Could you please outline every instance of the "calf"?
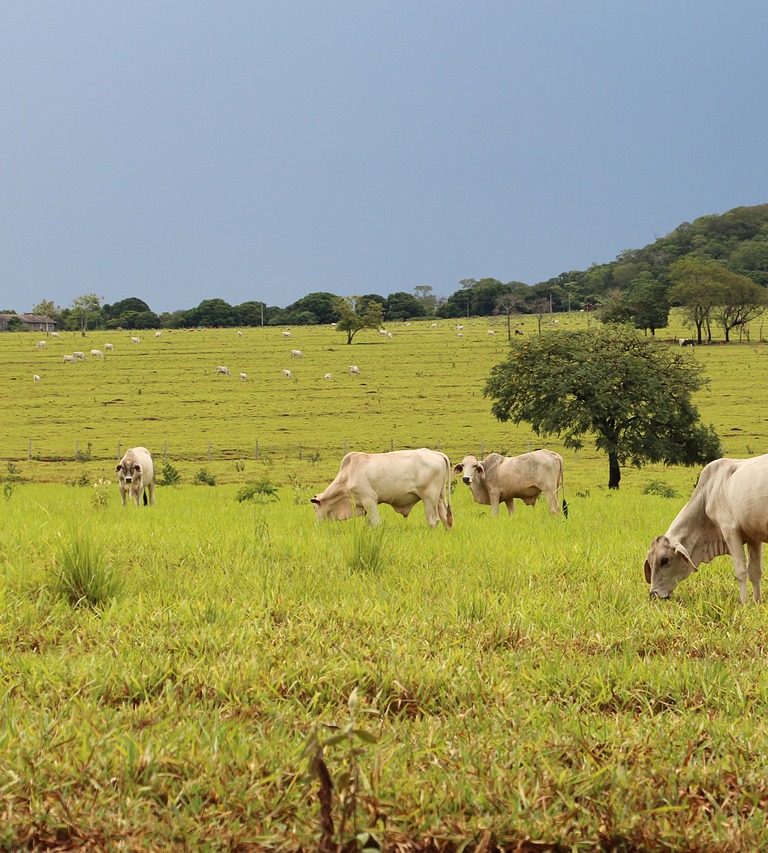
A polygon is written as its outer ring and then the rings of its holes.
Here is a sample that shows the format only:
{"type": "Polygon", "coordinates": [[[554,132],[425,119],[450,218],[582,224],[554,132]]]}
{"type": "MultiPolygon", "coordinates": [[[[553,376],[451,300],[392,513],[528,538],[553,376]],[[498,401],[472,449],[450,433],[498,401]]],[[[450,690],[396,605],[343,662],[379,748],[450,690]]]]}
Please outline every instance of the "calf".
{"type": "Polygon", "coordinates": [[[154,492],[155,486],[153,461],[149,451],[143,447],[137,447],[127,450],[115,469],[118,474],[118,480],[123,506],[127,503],[128,494],[130,494],[136,506],[140,506],[140,498],[143,494],[143,502],[145,506],[154,504],[154,492]],[[147,496],[147,490],[149,494],[149,500],[147,496]]]}

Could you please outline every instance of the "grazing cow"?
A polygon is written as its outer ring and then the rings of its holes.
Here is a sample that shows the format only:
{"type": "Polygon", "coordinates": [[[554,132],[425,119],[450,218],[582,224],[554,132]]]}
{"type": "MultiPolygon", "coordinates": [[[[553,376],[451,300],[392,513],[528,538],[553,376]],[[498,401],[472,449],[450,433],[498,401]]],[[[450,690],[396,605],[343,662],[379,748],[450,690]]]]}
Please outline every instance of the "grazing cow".
{"type": "Polygon", "coordinates": [[[678,341],[680,347],[689,346],[696,346],[696,339],[679,338],[678,341]]]}
{"type": "Polygon", "coordinates": [[[230,371],[228,367],[223,365],[220,365],[216,367],[216,373],[228,376],[230,375],[230,371]]]}
{"type": "Polygon", "coordinates": [[[40,382],[41,380],[41,376],[37,374],[33,374],[33,381],[36,382],[40,382]]]}
{"type": "MultiPolygon", "coordinates": [[[[505,503],[510,515],[514,512],[514,499],[518,498],[532,507],[541,493],[548,499],[550,512],[555,515],[561,510],[557,502],[557,492],[563,488],[563,460],[559,454],[545,449],[541,449],[512,457],[507,457],[492,452],[481,463],[472,455],[465,456],[461,463],[455,466],[454,471],[462,475],[463,482],[470,486],[475,502],[490,506],[493,517],[498,515],[500,503],[505,503]]],[[[567,517],[567,505],[563,499],[563,510],[567,517]]]]}
{"type": "Polygon", "coordinates": [[[143,447],[136,447],[126,451],[116,468],[123,506],[126,505],[128,495],[130,494],[136,506],[140,506],[140,499],[143,494],[143,502],[145,506],[154,504],[154,494],[155,486],[153,461],[149,451],[143,447]],[[149,492],[149,499],[146,497],[149,492]]]}
{"type": "Polygon", "coordinates": [[[283,369],[282,372],[283,377],[288,378],[288,379],[292,378],[292,371],[288,369],[283,369]]]}
{"type": "Polygon", "coordinates": [[[524,334],[522,330],[518,329],[515,329],[514,332],[515,335],[522,335],[524,334]]]}
{"type": "Polygon", "coordinates": [[[35,345],[36,349],[46,349],[48,343],[44,340],[39,340],[35,345]]]}
{"type": "Polygon", "coordinates": [[[697,569],[700,564],[709,562],[718,556],[730,554],[742,604],[748,601],[747,579],[751,582],[755,601],[760,601],[762,545],[768,538],[768,454],[748,459],[720,458],[708,464],[702,471],[690,499],[673,520],[665,534],[652,541],[644,563],[645,581],[650,584],[651,598],[668,599],[676,585],[697,569]],[[745,544],[748,557],[745,561],[745,544]]]}
{"type": "Polygon", "coordinates": [[[494,336],[496,335],[496,331],[491,329],[488,329],[487,331],[487,335],[490,336],[494,336]]]}
{"type": "Polygon", "coordinates": [[[101,349],[93,349],[90,351],[90,355],[95,358],[104,358],[104,355],[101,349]]]}
{"type": "Polygon", "coordinates": [[[237,332],[237,336],[240,337],[242,337],[243,334],[242,331],[238,330],[237,332]]]}
{"type": "Polygon", "coordinates": [[[140,344],[141,342],[141,338],[136,336],[131,336],[130,340],[132,344],[140,344]]]}
{"type": "Polygon", "coordinates": [[[415,450],[406,450],[377,453],[350,452],[343,457],[337,476],[325,490],[311,499],[318,519],[344,520],[356,515],[367,514],[369,523],[377,526],[380,522],[378,504],[388,504],[405,518],[420,500],[424,502],[425,514],[429,527],[436,527],[441,521],[446,528],[452,527],[452,512],[450,504],[450,461],[446,455],[438,451],[422,448],[415,450]]]}
{"type": "Polygon", "coordinates": [[[284,330],[281,335],[285,338],[291,338],[292,334],[291,330],[284,330]]]}
{"type": "Polygon", "coordinates": [[[81,351],[75,351],[72,355],[76,360],[80,360],[85,361],[85,353],[81,351]]]}
{"type": "Polygon", "coordinates": [[[247,373],[243,372],[240,372],[239,375],[240,380],[243,381],[247,381],[247,373]]]}
{"type": "Polygon", "coordinates": [[[332,379],[332,374],[330,373],[325,373],[323,378],[327,381],[331,381],[332,379]]]}
{"type": "Polygon", "coordinates": [[[112,343],[105,343],[104,348],[105,351],[113,351],[114,348],[112,343]]]}
{"type": "Polygon", "coordinates": [[[161,337],[162,333],[162,331],[159,330],[154,332],[154,337],[157,338],[161,337]]]}
{"type": "Polygon", "coordinates": [[[66,363],[75,363],[77,360],[74,355],[64,354],[63,357],[63,362],[66,363]]]}
{"type": "Polygon", "coordinates": [[[463,331],[464,327],[462,324],[459,324],[455,327],[457,331],[463,331]]]}
{"type": "Polygon", "coordinates": [[[303,354],[304,355],[302,351],[298,349],[292,349],[290,352],[290,357],[293,358],[303,358],[303,354]]]}
{"type": "Polygon", "coordinates": [[[58,338],[60,337],[60,333],[56,331],[52,331],[51,333],[51,337],[55,337],[58,338]]]}
{"type": "Polygon", "coordinates": [[[356,365],[351,365],[348,367],[348,371],[350,375],[358,375],[360,374],[360,370],[358,366],[356,365]]]}

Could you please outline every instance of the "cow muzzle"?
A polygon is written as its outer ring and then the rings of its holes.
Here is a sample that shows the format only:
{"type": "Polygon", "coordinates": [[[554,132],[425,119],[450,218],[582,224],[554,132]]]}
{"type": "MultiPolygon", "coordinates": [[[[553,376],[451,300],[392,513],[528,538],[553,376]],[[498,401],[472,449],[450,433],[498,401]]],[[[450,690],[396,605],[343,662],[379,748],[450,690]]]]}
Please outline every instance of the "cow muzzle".
{"type": "Polygon", "coordinates": [[[471,484],[471,477],[465,476],[464,475],[463,480],[464,484],[468,484],[467,485],[471,484]]]}
{"type": "Polygon", "coordinates": [[[650,600],[669,600],[672,596],[671,592],[664,595],[660,594],[658,591],[652,590],[649,595],[650,600]]]}
{"type": "Polygon", "coordinates": [[[129,476],[125,476],[127,477],[124,477],[124,482],[131,485],[133,478],[129,476]]]}

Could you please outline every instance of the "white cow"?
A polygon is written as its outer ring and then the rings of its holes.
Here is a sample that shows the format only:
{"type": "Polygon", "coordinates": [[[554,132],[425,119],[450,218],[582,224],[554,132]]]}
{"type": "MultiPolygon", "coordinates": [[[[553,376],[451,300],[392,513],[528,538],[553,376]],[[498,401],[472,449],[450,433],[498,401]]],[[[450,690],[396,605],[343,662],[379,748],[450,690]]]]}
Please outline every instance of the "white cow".
{"type": "Polygon", "coordinates": [[[768,454],[748,459],[721,458],[709,463],[702,471],[690,499],[673,520],[665,534],[652,541],[644,563],[645,580],[650,584],[651,598],[668,599],[675,586],[704,563],[709,562],[718,556],[730,554],[742,604],[749,600],[747,581],[751,582],[755,601],[761,601],[762,544],[768,540],[768,454]],[[745,545],[748,556],[745,560],[745,545]]]}
{"type": "Polygon", "coordinates": [[[332,374],[330,373],[325,373],[323,378],[327,381],[331,381],[332,379],[332,374]]]}
{"type": "Polygon", "coordinates": [[[55,337],[58,338],[60,337],[60,333],[57,331],[52,331],[51,333],[51,337],[55,337]]]}
{"type": "Polygon", "coordinates": [[[239,375],[239,377],[241,381],[247,381],[247,373],[245,372],[240,372],[239,375]]]}
{"type": "Polygon", "coordinates": [[[220,365],[216,367],[216,373],[219,374],[228,376],[230,375],[230,371],[228,367],[224,365],[220,365]]]}
{"type": "Polygon", "coordinates": [[[140,506],[140,499],[143,494],[143,505],[153,505],[155,485],[153,460],[149,452],[145,447],[136,447],[126,451],[116,468],[123,507],[126,503],[129,493],[136,505],[140,506]],[[149,492],[149,499],[146,497],[149,492]]]}
{"type": "Polygon", "coordinates": [[[76,360],[80,360],[85,361],[86,357],[85,358],[85,353],[81,351],[75,351],[72,355],[76,360]]]}
{"type": "Polygon", "coordinates": [[[131,336],[130,340],[132,344],[140,344],[141,342],[141,338],[137,336],[131,336]]]}
{"type": "MultiPolygon", "coordinates": [[[[470,486],[474,500],[479,504],[490,505],[493,517],[498,515],[500,503],[504,502],[510,515],[514,510],[514,499],[518,498],[528,505],[533,506],[541,493],[548,499],[550,513],[556,514],[561,511],[557,501],[557,492],[563,488],[563,461],[560,455],[552,451],[541,449],[512,457],[506,457],[497,453],[491,453],[481,463],[472,455],[465,456],[461,463],[455,466],[454,471],[462,475],[463,482],[470,486]]],[[[567,516],[567,504],[563,500],[563,510],[567,516]]]]}
{"type": "Polygon", "coordinates": [[[63,362],[66,363],[75,363],[77,360],[74,355],[67,354],[63,354],[63,362]]]}
{"type": "Polygon", "coordinates": [[[35,345],[36,349],[46,349],[48,343],[44,340],[39,340],[35,345]]]}
{"type": "Polygon", "coordinates": [[[290,352],[290,357],[293,358],[303,358],[303,351],[302,351],[298,349],[292,349],[290,352]]]}
{"type": "Polygon", "coordinates": [[[36,382],[40,382],[41,380],[41,376],[37,374],[33,374],[33,381],[36,382]]]}
{"type": "Polygon", "coordinates": [[[104,348],[105,351],[113,351],[114,348],[112,343],[105,343],[104,348]]]}
{"type": "Polygon", "coordinates": [[[348,371],[350,375],[358,375],[360,374],[360,370],[358,366],[356,365],[351,365],[348,367],[348,371]]]}
{"type": "Polygon", "coordinates": [[[162,334],[162,331],[158,330],[154,333],[155,338],[160,338],[162,334]]]}
{"type": "Polygon", "coordinates": [[[487,331],[487,335],[490,336],[494,336],[496,335],[496,331],[491,329],[488,329],[487,331]]]}
{"type": "Polygon", "coordinates": [[[93,349],[90,351],[90,355],[95,358],[104,358],[104,355],[101,349],[93,349]]]}
{"type": "Polygon", "coordinates": [[[283,369],[282,372],[283,377],[288,378],[288,379],[292,378],[292,374],[291,370],[287,369],[283,369]]]}
{"type": "Polygon", "coordinates": [[[406,450],[377,453],[350,452],[343,457],[337,476],[325,490],[311,499],[318,519],[344,520],[356,515],[367,514],[369,523],[377,526],[380,522],[378,504],[390,504],[396,512],[406,517],[418,501],[423,501],[428,524],[435,528],[441,521],[446,528],[451,528],[453,520],[450,502],[450,461],[446,455],[438,451],[422,448],[415,450],[406,450]]]}
{"type": "Polygon", "coordinates": [[[291,330],[284,330],[281,335],[285,338],[291,338],[292,334],[291,330]]]}

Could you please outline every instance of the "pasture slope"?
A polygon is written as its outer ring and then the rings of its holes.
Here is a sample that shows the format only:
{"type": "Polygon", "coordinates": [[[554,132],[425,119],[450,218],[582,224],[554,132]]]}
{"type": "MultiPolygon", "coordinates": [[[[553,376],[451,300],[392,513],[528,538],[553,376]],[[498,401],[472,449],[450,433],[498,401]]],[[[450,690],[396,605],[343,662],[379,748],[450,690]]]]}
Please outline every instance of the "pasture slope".
{"type": "MultiPolygon", "coordinates": [[[[644,551],[688,497],[696,472],[688,469],[627,470],[619,493],[604,490],[608,463],[590,450],[575,454],[547,441],[565,457],[570,519],[552,518],[541,504],[492,519],[461,486],[454,491],[455,528],[427,530],[419,507],[407,522],[385,510],[383,527],[370,531],[359,520],[318,526],[306,499],[334,475],[343,449],[438,445],[454,458],[481,448],[520,451],[543,443],[520,427],[494,423],[481,390],[489,368],[505,353],[502,322],[466,321],[463,339],[446,323],[393,326],[393,339],[369,337],[349,348],[331,329],[296,330],[287,347],[277,329],[167,333],[134,346],[112,333],[52,342],[40,353],[30,335],[2,335],[2,455],[24,479],[5,481],[0,513],[2,724],[0,731],[0,849],[310,849],[355,841],[388,849],[573,849],[741,851],[768,847],[768,785],[760,757],[768,751],[768,635],[763,607],[740,607],[727,559],[701,568],[665,606],[649,604],[641,571],[644,551]],[[116,485],[92,484],[112,475],[118,444],[146,444],[181,470],[184,485],[159,488],[153,509],[121,508],[116,485]],[[71,606],[56,591],[65,550],[87,541],[120,581],[118,596],[97,607],[71,606]],[[279,485],[279,501],[241,504],[234,500],[238,484],[264,478],[279,485]],[[116,343],[104,361],[64,365],[62,352],[101,346],[116,343]],[[679,490],[676,499],[641,492],[654,478],[679,490]],[[218,477],[216,488],[188,485],[202,465],[218,477]],[[335,781],[330,802],[320,795],[323,766],[335,781]],[[319,758],[313,732],[321,739],[337,734],[319,758]],[[287,363],[293,346],[305,350],[303,362],[287,363]],[[361,365],[359,379],[344,374],[348,363],[361,365]],[[233,376],[216,376],[217,364],[227,364],[233,376]],[[305,748],[315,743],[310,774],[305,748]],[[297,381],[282,379],[288,365],[297,381]]],[[[731,456],[766,450],[766,417],[758,389],[765,387],[768,347],[753,344],[696,350],[713,382],[697,399],[705,422],[714,422],[731,456]]]]}

